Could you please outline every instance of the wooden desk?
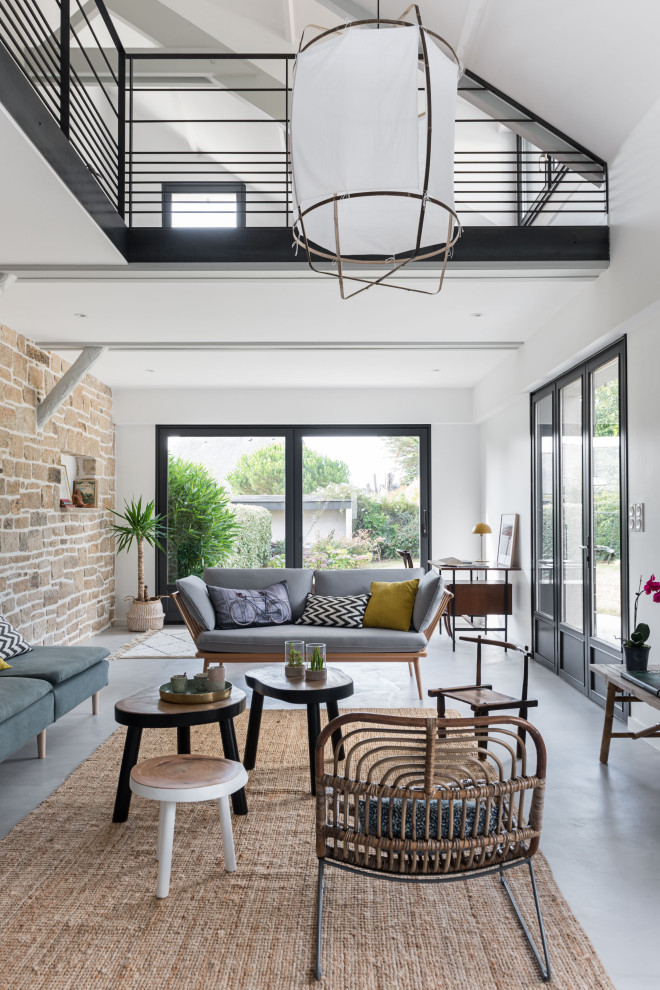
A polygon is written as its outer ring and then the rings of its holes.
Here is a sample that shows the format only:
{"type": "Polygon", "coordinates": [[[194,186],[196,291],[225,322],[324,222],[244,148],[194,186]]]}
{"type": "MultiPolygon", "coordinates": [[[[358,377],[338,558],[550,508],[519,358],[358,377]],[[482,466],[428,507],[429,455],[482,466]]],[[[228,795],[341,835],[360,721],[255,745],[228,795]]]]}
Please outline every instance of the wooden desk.
{"type": "Polygon", "coordinates": [[[455,652],[456,632],[456,617],[460,616],[467,622],[470,629],[479,629],[486,633],[501,630],[508,639],[508,616],[512,614],[512,587],[509,580],[509,572],[520,571],[520,567],[510,567],[488,562],[471,562],[458,565],[449,565],[439,560],[428,560],[429,564],[437,568],[440,574],[444,571],[452,571],[452,583],[446,588],[455,595],[451,602],[452,648],[455,652]],[[504,625],[496,627],[488,624],[487,617],[491,615],[504,616],[504,625]],[[491,573],[504,573],[504,580],[489,582],[487,576],[491,573]],[[469,581],[456,581],[456,572],[469,572],[469,581]],[[472,620],[475,616],[483,616],[486,620],[484,625],[477,627],[472,620]],[[479,574],[485,574],[485,580],[479,578],[479,574]]]}
{"type": "Polygon", "coordinates": [[[637,732],[613,732],[612,728],[615,702],[619,701],[624,702],[642,702],[660,711],[660,699],[650,691],[644,689],[625,679],[621,675],[621,671],[625,669],[622,664],[590,664],[590,671],[596,673],[604,678],[607,684],[607,693],[604,724],[600,754],[600,762],[607,765],[611,738],[660,738],[660,723],[637,732]]]}

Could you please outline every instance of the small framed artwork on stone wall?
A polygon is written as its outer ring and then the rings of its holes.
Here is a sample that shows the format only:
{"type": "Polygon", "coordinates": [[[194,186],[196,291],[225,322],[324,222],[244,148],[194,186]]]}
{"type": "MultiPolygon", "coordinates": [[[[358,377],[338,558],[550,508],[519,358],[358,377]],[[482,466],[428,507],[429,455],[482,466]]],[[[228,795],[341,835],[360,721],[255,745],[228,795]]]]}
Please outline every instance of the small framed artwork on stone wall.
{"type": "Polygon", "coordinates": [[[97,480],[93,478],[83,479],[76,479],[73,488],[73,499],[74,505],[78,504],[80,506],[94,508],[97,506],[97,480]]]}

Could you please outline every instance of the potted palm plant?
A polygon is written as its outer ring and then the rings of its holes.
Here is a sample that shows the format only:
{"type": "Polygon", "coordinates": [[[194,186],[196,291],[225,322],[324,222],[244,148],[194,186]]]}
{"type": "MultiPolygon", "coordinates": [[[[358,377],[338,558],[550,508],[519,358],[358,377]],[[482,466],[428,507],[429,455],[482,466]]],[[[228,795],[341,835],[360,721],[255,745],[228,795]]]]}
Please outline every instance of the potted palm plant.
{"type": "Polygon", "coordinates": [[[130,549],[135,541],[137,545],[138,567],[138,590],[137,597],[133,597],[127,617],[127,624],[129,631],[140,632],[163,629],[164,615],[160,595],[150,599],[145,583],[144,572],[144,544],[163,550],[158,538],[164,534],[165,528],[162,516],[155,514],[155,507],[153,499],[143,507],[141,496],[136,503],[135,499],[124,503],[124,513],[111,510],[119,521],[112,524],[111,528],[117,537],[117,553],[130,549]]]}

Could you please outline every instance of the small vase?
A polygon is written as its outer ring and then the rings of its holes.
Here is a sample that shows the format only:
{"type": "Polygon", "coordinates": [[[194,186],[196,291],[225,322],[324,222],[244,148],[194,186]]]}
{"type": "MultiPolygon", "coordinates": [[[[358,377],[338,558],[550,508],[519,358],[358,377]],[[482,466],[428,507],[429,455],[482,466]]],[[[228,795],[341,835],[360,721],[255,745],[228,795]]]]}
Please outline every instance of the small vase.
{"type": "Polygon", "coordinates": [[[305,645],[306,660],[307,668],[305,678],[310,681],[321,681],[327,679],[326,654],[326,644],[321,642],[310,642],[305,645]]]}
{"type": "Polygon", "coordinates": [[[207,673],[210,686],[210,690],[216,692],[224,689],[226,677],[224,664],[209,667],[207,673]]]}
{"type": "Polygon", "coordinates": [[[650,651],[650,646],[628,646],[624,645],[623,648],[626,669],[631,672],[638,671],[646,671],[648,667],[648,662],[650,651]]]}

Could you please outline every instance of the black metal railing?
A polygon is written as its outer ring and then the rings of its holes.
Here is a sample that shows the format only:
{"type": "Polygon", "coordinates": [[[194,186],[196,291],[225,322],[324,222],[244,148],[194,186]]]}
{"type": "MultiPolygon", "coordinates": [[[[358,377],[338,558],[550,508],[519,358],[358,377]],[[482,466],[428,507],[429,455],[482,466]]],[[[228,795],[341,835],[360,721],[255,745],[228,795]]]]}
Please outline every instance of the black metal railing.
{"type": "Polygon", "coordinates": [[[125,107],[126,88],[125,53],[111,18],[102,2],[73,0],[0,0],[0,39],[3,43],[71,144],[119,213],[124,213],[125,107]]]}
{"type": "MultiPolygon", "coordinates": [[[[127,54],[102,0],[0,0],[0,37],[128,227],[195,226],[289,227],[293,220],[290,158],[288,140],[294,55],[215,52],[175,53],[156,50],[127,54]]],[[[608,204],[606,164],[468,71],[460,78],[455,151],[455,205],[463,225],[515,226],[606,223],[608,204]]]]}

